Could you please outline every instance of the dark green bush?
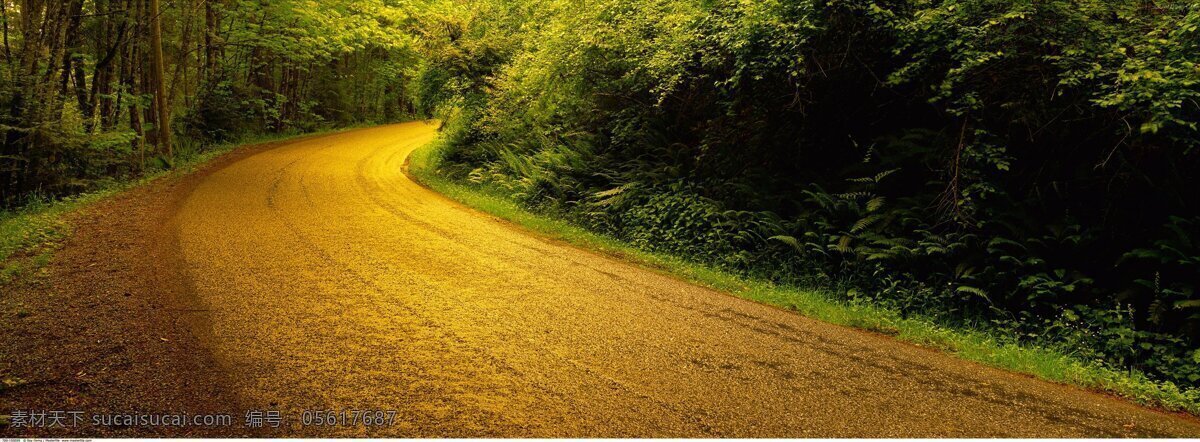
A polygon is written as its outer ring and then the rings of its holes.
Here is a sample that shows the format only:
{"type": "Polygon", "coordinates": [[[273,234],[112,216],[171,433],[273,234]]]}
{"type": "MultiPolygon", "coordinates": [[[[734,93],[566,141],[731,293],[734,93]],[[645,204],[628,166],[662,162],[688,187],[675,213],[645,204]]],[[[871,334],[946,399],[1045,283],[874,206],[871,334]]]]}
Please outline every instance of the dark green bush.
{"type": "Polygon", "coordinates": [[[653,249],[776,279],[844,287],[850,296],[959,326],[984,327],[1008,339],[1045,345],[1122,369],[1136,369],[1187,388],[1199,387],[1200,299],[1196,292],[1200,159],[1200,7],[1188,1],[1010,0],[890,0],[633,2],[592,0],[577,8],[547,0],[544,15],[503,10],[504,21],[522,17],[528,23],[497,60],[470,54],[478,45],[469,36],[453,43],[457,59],[487,60],[486,74],[444,71],[440,84],[474,84],[469,100],[442,99],[457,109],[450,168],[464,178],[502,188],[533,207],[550,208],[587,226],[653,249]]]}

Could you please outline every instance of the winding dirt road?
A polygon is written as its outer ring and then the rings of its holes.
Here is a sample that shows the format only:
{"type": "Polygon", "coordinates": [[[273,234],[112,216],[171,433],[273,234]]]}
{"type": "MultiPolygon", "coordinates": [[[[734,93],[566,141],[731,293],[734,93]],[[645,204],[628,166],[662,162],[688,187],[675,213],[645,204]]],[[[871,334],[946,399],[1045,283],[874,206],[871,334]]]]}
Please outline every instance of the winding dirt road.
{"type": "MultiPolygon", "coordinates": [[[[220,374],[220,387],[244,407],[282,409],[290,418],[287,434],[332,435],[479,436],[1199,436],[1196,419],[1148,410],[1113,398],[981,366],[868,333],[830,325],[689,284],[623,262],[539,238],[453,202],[411,181],[402,170],[409,152],[435,138],[434,125],[407,123],[307,139],[260,151],[205,174],[170,206],[172,253],[186,287],[177,290],[194,304],[186,324],[200,335],[197,346],[220,374]],[[396,425],[384,428],[336,428],[300,427],[302,410],[397,409],[396,425]]],[[[162,400],[169,404],[206,394],[201,383],[162,400]]],[[[122,345],[154,351],[161,342],[152,337],[122,345]]]]}
{"type": "Polygon", "coordinates": [[[239,379],[238,392],[252,405],[282,404],[295,415],[306,409],[396,409],[401,413],[394,434],[440,435],[947,436],[1027,436],[1200,435],[1193,422],[1138,408],[1116,400],[981,367],[865,333],[834,326],[697,287],[608,258],[543,240],[456,204],[408,179],[402,168],[409,153],[435,138],[433,125],[409,123],[308,140],[264,152],[213,173],[192,194],[178,215],[180,248],[198,296],[211,312],[211,343],[217,357],[239,379]]]}

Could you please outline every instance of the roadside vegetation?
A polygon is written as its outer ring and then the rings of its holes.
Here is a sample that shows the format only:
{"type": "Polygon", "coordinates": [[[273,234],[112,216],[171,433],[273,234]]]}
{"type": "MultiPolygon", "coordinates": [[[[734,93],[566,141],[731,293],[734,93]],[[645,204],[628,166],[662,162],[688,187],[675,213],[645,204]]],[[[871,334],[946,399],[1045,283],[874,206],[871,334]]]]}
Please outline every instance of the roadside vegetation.
{"type": "Polygon", "coordinates": [[[418,106],[446,120],[438,173],[458,184],[436,186],[451,193],[485,192],[472,205],[545,214],[621,243],[713,269],[679,271],[762,282],[728,290],[839,323],[862,326],[950,349],[968,358],[1196,411],[1200,396],[1200,199],[1196,177],[1200,175],[1200,7],[1189,1],[854,0],[730,2],[725,1],[473,2],[447,14],[415,77],[418,106]]]}
{"type": "Polygon", "coordinates": [[[1154,380],[1141,372],[1120,370],[1098,361],[1081,360],[1070,352],[1022,341],[985,326],[949,326],[933,318],[910,314],[841,292],[841,288],[780,284],[768,277],[730,270],[675,254],[651,251],[611,236],[595,232],[569,220],[569,215],[556,210],[532,209],[512,197],[504,187],[448,179],[443,168],[448,145],[442,140],[420,148],[409,158],[408,173],[419,182],[460,203],[493,215],[547,237],[599,252],[742,298],[793,311],[806,316],[831,323],[879,333],[986,365],[1032,375],[1045,380],[1078,386],[1123,397],[1148,406],[1200,415],[1200,395],[1196,389],[1182,389],[1173,383],[1154,380]]]}

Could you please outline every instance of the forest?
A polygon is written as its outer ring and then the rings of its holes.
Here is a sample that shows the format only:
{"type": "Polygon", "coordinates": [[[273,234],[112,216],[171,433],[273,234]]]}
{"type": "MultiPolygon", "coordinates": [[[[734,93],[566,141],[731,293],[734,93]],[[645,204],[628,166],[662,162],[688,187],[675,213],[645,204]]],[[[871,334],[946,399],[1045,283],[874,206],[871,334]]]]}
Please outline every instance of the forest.
{"type": "Polygon", "coordinates": [[[58,198],[173,166],[179,158],[254,135],[305,132],[430,117],[442,121],[441,174],[639,247],[781,284],[821,288],[846,303],[876,305],[957,328],[981,330],[1007,342],[1050,348],[1081,361],[1145,376],[1200,400],[1200,87],[1200,4],[1187,0],[443,0],[0,0],[4,51],[0,67],[0,204],[11,209],[38,198],[58,198]]]}
{"type": "Polygon", "coordinates": [[[413,18],[399,7],[371,1],[317,2],[167,0],[0,0],[4,44],[0,73],[0,127],[4,142],[0,157],[0,203],[10,208],[36,198],[62,196],[89,190],[106,181],[140,175],[149,170],[170,168],[179,157],[193,154],[215,144],[263,134],[307,132],[330,127],[400,120],[413,114],[404,91],[404,71],[414,60],[413,34],[404,30],[413,18]]]}

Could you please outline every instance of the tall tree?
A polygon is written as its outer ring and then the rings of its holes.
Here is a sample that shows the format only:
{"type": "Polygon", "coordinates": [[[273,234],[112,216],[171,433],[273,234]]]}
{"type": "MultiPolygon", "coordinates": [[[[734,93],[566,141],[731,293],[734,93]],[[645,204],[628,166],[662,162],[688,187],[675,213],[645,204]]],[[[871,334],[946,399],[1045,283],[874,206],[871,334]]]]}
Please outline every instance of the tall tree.
{"type": "Polygon", "coordinates": [[[155,89],[155,107],[157,111],[157,122],[156,127],[158,134],[158,146],[160,150],[169,159],[173,157],[169,110],[170,105],[166,87],[164,63],[163,58],[160,0],[150,0],[149,6],[151,33],[151,51],[153,67],[152,78],[155,89]]]}

